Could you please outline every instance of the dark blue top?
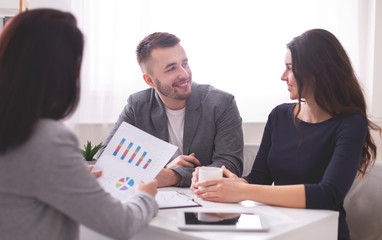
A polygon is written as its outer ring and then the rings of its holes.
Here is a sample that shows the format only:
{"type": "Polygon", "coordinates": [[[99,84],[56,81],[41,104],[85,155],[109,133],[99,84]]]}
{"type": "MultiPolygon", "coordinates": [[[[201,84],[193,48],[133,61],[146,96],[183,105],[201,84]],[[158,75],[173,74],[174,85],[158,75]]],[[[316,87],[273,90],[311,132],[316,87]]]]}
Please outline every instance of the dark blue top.
{"type": "Polygon", "coordinates": [[[311,209],[327,209],[340,211],[338,239],[350,239],[345,217],[345,211],[343,207],[343,201],[355,178],[361,157],[362,150],[364,145],[368,127],[366,118],[359,113],[352,114],[343,118],[334,118],[318,123],[309,123],[299,120],[299,126],[304,136],[303,140],[293,121],[293,110],[295,103],[281,104],[273,109],[268,118],[260,147],[250,174],[244,178],[250,183],[257,184],[271,184],[280,185],[305,184],[306,208],[311,209]]]}

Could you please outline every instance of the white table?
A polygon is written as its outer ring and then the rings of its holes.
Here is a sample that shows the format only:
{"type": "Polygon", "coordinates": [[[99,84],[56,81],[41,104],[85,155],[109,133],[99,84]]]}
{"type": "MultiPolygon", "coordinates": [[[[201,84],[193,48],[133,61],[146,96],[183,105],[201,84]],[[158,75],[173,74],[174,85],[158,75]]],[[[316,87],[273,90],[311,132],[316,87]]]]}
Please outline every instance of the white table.
{"type": "MultiPolygon", "coordinates": [[[[234,209],[248,209],[253,210],[262,215],[268,223],[270,227],[269,232],[233,232],[193,231],[182,231],[177,228],[176,214],[179,209],[166,209],[160,210],[157,216],[150,222],[149,226],[134,237],[133,240],[164,239],[169,240],[174,239],[207,240],[205,239],[218,240],[228,239],[237,240],[278,240],[303,240],[308,239],[312,240],[331,239],[337,239],[338,223],[338,212],[326,210],[312,210],[274,207],[250,201],[246,201],[236,204],[217,203],[204,201],[196,197],[189,188],[176,188],[170,187],[158,190],[163,191],[175,190],[183,192],[195,198],[206,210],[219,208],[234,209]]],[[[108,240],[110,239],[81,226],[80,229],[80,240],[108,240]]],[[[196,208],[188,208],[194,210],[196,208]]]]}

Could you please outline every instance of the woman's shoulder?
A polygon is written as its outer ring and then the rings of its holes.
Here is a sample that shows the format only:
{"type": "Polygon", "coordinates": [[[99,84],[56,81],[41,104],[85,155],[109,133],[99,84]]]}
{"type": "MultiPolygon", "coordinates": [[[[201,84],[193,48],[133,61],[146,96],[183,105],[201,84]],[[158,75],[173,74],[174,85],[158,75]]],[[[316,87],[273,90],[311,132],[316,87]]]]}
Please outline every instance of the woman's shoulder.
{"type": "Polygon", "coordinates": [[[358,112],[357,113],[353,113],[348,115],[344,117],[343,117],[342,121],[351,122],[362,123],[367,124],[367,120],[365,116],[362,114],[358,112]]]}
{"type": "Polygon", "coordinates": [[[56,120],[50,119],[40,119],[36,124],[31,137],[30,141],[39,145],[52,146],[50,145],[60,144],[67,141],[75,142],[77,145],[77,140],[73,133],[61,122],[56,120]]]}
{"type": "Polygon", "coordinates": [[[283,103],[273,108],[271,112],[269,113],[267,123],[269,125],[277,125],[280,123],[283,125],[289,125],[292,121],[293,123],[293,109],[295,105],[295,103],[283,103]]]}
{"type": "Polygon", "coordinates": [[[293,109],[296,103],[283,103],[273,108],[270,114],[270,116],[290,114],[293,112],[293,109]]]}
{"type": "Polygon", "coordinates": [[[277,105],[274,109],[274,110],[281,111],[285,111],[292,110],[296,104],[297,103],[284,103],[277,105]]]}
{"type": "Polygon", "coordinates": [[[40,119],[36,124],[35,131],[38,132],[44,132],[52,134],[63,134],[65,133],[68,134],[72,132],[67,128],[63,122],[57,120],[49,119],[40,119]]]}
{"type": "Polygon", "coordinates": [[[340,123],[341,121],[341,126],[345,128],[354,128],[359,129],[364,128],[365,132],[367,130],[368,126],[368,121],[366,117],[363,114],[359,113],[353,113],[339,119],[340,123]]]}
{"type": "Polygon", "coordinates": [[[46,170],[48,169],[52,169],[58,165],[62,159],[67,158],[68,154],[80,153],[77,139],[73,133],[62,123],[56,120],[48,119],[40,119],[35,125],[31,134],[27,140],[22,144],[10,150],[8,156],[14,160],[15,164],[27,164],[30,169],[36,170],[42,167],[46,170]],[[27,156],[27,160],[25,160],[25,156],[27,156]]]}

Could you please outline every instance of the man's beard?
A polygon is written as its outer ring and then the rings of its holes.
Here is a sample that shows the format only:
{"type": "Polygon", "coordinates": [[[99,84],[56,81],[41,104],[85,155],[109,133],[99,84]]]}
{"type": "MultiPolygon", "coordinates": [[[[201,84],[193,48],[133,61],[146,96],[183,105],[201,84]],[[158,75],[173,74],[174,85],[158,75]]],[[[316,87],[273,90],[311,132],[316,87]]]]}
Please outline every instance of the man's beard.
{"type": "MultiPolygon", "coordinates": [[[[162,85],[160,81],[158,79],[154,79],[154,83],[155,83],[157,87],[157,91],[162,95],[168,98],[178,100],[187,100],[191,93],[191,91],[185,94],[182,94],[178,93],[178,89],[176,87],[170,86],[166,86],[162,85]]],[[[191,76],[190,76],[187,81],[188,81],[188,85],[192,83],[192,79],[191,76]]]]}

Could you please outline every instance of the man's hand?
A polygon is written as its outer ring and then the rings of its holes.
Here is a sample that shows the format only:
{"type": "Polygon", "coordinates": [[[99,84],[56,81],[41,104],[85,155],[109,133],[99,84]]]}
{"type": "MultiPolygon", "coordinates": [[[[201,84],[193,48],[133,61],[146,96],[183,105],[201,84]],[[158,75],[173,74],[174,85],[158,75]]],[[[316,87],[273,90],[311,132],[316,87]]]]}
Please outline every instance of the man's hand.
{"type": "Polygon", "coordinates": [[[169,169],[163,168],[155,178],[156,179],[158,180],[158,187],[165,187],[174,185],[180,182],[182,178],[178,173],[174,171],[169,169]]]}
{"type": "Polygon", "coordinates": [[[195,153],[191,153],[190,155],[180,155],[176,158],[167,164],[166,167],[168,169],[182,167],[193,168],[201,165],[200,161],[195,157],[195,153]]]}

